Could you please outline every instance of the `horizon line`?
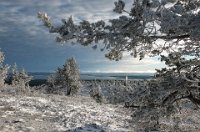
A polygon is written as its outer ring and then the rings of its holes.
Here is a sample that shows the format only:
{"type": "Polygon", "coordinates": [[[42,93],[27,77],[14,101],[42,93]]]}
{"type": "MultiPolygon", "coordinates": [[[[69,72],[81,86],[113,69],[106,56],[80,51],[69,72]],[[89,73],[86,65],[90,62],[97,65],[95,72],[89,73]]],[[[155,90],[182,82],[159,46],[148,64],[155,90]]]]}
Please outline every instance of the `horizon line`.
{"type": "MultiPolygon", "coordinates": [[[[157,72],[155,71],[127,71],[129,72],[125,71],[80,71],[80,74],[93,73],[129,73],[127,74],[135,73],[145,73],[154,74],[157,72]]],[[[55,71],[29,71],[31,72],[26,71],[29,73],[55,73],[55,71]]]]}

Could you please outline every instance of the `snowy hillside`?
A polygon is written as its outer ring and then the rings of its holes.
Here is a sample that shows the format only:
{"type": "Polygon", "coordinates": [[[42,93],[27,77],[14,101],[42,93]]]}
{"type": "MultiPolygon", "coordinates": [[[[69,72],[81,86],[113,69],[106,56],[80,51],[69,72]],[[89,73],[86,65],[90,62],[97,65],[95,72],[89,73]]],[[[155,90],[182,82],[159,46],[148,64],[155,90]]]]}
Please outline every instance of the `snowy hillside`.
{"type": "MultiPolygon", "coordinates": [[[[81,89],[80,93],[76,96],[67,96],[51,94],[45,94],[41,93],[42,89],[33,92],[27,95],[23,95],[15,92],[16,88],[8,87],[0,89],[0,132],[14,132],[18,131],[23,132],[143,132],[145,131],[143,126],[146,120],[139,120],[141,123],[134,121],[132,116],[135,112],[136,109],[130,108],[125,108],[123,101],[124,101],[123,97],[128,97],[127,90],[129,94],[133,90],[129,89],[125,89],[124,91],[118,89],[126,87],[122,85],[125,82],[117,82],[113,84],[113,82],[107,81],[98,82],[101,86],[106,100],[108,101],[105,103],[98,103],[93,99],[89,96],[88,89],[90,84],[95,82],[85,81],[81,89]],[[113,94],[109,93],[114,90],[113,94]],[[119,101],[121,103],[115,103],[119,101]]],[[[179,102],[179,111],[172,118],[160,117],[159,122],[160,122],[160,126],[159,130],[153,132],[172,132],[176,131],[193,132],[200,132],[200,112],[195,105],[187,100],[183,100],[182,102],[179,102]]],[[[129,83],[128,88],[134,88],[143,87],[142,81],[136,81],[133,83],[129,83]]]]}
{"type": "Polygon", "coordinates": [[[57,95],[46,97],[48,96],[38,97],[12,96],[8,95],[4,95],[0,94],[0,131],[5,132],[18,131],[22,131],[26,132],[31,131],[37,132],[41,132],[49,131],[47,132],[73,131],[93,131],[97,132],[104,131],[114,131],[118,132],[123,131],[133,131],[131,120],[131,111],[127,109],[123,108],[123,106],[119,105],[118,106],[106,104],[98,104],[94,101],[87,97],[73,97],[57,96],[57,95]]]}

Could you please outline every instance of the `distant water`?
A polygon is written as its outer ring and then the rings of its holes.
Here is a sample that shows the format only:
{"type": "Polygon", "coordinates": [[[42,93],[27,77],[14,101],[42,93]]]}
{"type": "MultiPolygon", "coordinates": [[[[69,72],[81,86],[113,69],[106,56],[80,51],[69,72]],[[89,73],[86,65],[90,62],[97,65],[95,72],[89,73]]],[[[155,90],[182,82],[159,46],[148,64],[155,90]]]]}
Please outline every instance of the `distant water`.
{"type": "MultiPolygon", "coordinates": [[[[137,79],[148,79],[152,78],[154,74],[150,73],[82,73],[80,76],[82,81],[83,80],[96,80],[94,79],[99,80],[125,80],[125,79],[127,75],[128,79],[132,80],[137,79]]],[[[49,75],[53,74],[54,73],[34,72],[36,73],[29,73],[29,75],[33,76],[33,79],[47,79],[49,75]]]]}

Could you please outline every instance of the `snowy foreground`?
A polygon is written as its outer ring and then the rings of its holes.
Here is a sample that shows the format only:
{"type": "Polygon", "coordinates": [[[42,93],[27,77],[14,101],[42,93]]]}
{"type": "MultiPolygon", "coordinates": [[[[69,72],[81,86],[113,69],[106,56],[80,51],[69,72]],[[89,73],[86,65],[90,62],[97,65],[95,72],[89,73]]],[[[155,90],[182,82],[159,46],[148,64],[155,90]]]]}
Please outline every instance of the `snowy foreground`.
{"type": "MultiPolygon", "coordinates": [[[[60,95],[44,94],[38,93],[34,93],[34,95],[17,95],[9,93],[4,90],[0,89],[0,132],[14,132],[18,131],[25,132],[86,132],[139,132],[141,131],[137,129],[137,123],[133,121],[131,116],[134,112],[134,109],[124,107],[124,103],[114,104],[105,103],[100,104],[96,102],[86,94],[87,90],[86,83],[82,90],[85,93],[81,93],[75,97],[69,97],[60,95]]],[[[200,132],[200,111],[196,109],[195,110],[196,106],[192,105],[186,101],[185,101],[181,107],[180,112],[175,115],[181,117],[181,121],[178,125],[178,130],[176,125],[172,119],[160,118],[161,128],[162,132],[169,131],[173,132],[175,129],[179,131],[192,132],[200,132]]]]}
{"type": "Polygon", "coordinates": [[[133,131],[130,124],[131,120],[131,112],[127,109],[123,108],[123,106],[118,105],[98,104],[94,101],[88,97],[69,97],[52,95],[48,97],[29,97],[2,95],[1,93],[0,98],[0,131],[6,131],[8,132],[21,130],[25,132],[32,131],[41,132],[50,131],[54,132],[61,131],[86,131],[99,132],[104,131],[133,131]]]}

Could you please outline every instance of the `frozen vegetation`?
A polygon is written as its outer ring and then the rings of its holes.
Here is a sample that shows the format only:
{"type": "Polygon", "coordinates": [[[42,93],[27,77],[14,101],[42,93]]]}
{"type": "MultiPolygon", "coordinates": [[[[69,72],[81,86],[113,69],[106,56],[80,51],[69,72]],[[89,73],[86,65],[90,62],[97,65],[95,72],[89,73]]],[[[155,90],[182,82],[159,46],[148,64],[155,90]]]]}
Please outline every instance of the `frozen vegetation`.
{"type": "MultiPolygon", "coordinates": [[[[115,1],[113,11],[116,13],[121,14],[119,18],[106,20],[92,21],[84,20],[79,23],[75,21],[72,16],[67,19],[62,19],[62,24],[58,25],[53,24],[52,19],[45,13],[39,12],[38,17],[49,30],[49,32],[57,34],[56,41],[61,43],[66,42],[71,42],[78,45],[90,46],[94,49],[101,47],[100,51],[104,51],[105,57],[111,60],[120,61],[123,57],[124,53],[130,53],[130,55],[141,60],[146,56],[159,56],[160,60],[166,63],[166,68],[156,69],[156,73],[154,79],[145,82],[141,82],[142,86],[136,83],[132,83],[137,87],[125,85],[116,81],[114,84],[109,82],[107,86],[103,83],[95,83],[90,85],[90,88],[97,89],[92,91],[90,95],[98,102],[102,100],[115,104],[120,102],[125,104],[125,107],[135,109],[132,116],[134,124],[138,127],[136,131],[167,131],[167,128],[163,128],[162,118],[168,117],[173,119],[174,124],[173,131],[199,131],[192,128],[179,128],[184,120],[184,119],[176,113],[180,113],[185,108],[183,104],[188,101],[197,108],[200,104],[200,52],[200,31],[199,33],[200,25],[200,0],[134,0],[131,8],[127,9],[126,3],[122,0],[115,1]],[[96,90],[100,92],[98,94],[94,94],[96,90]]],[[[172,124],[170,120],[167,120],[168,124],[172,124]]],[[[196,126],[192,124],[191,126],[196,126]]]]}
{"type": "Polygon", "coordinates": [[[109,22],[102,20],[95,22],[83,21],[78,24],[73,21],[72,16],[68,19],[62,19],[62,23],[59,27],[53,25],[49,16],[45,13],[38,13],[38,18],[42,20],[43,24],[49,29],[50,33],[55,33],[59,36],[55,39],[59,42],[67,42],[71,41],[86,46],[91,45],[95,50],[100,43],[103,51],[108,51],[105,55],[108,59],[118,61],[123,58],[123,53],[128,52],[132,56],[142,59],[146,56],[160,56],[160,60],[165,62],[167,68],[157,69],[154,79],[143,81],[118,81],[114,80],[96,81],[80,81],[79,70],[75,60],[71,58],[48,79],[48,84],[35,87],[29,87],[28,83],[31,79],[24,70],[18,71],[13,70],[10,80],[11,84],[5,84],[6,75],[10,66],[3,65],[4,55],[0,52],[0,124],[0,131],[70,131],[74,132],[101,131],[121,132],[125,131],[136,132],[147,132],[154,131],[164,132],[168,131],[175,132],[200,132],[200,112],[199,108],[200,102],[200,43],[200,24],[200,4],[199,0],[135,0],[129,12],[125,8],[125,2],[118,0],[115,4],[114,12],[122,14],[119,18],[109,20],[109,22]],[[157,43],[162,41],[164,43],[157,43]]]}
{"type": "MultiPolygon", "coordinates": [[[[183,131],[187,132],[189,131],[196,132],[200,131],[200,111],[195,103],[188,99],[177,100],[167,107],[162,107],[158,105],[163,103],[163,97],[166,102],[171,101],[166,99],[171,94],[171,90],[161,86],[156,80],[106,80],[80,81],[79,70],[77,65],[75,59],[71,58],[65,64],[62,68],[58,68],[57,72],[49,78],[47,84],[39,86],[30,87],[28,83],[31,79],[24,70],[19,71],[16,65],[13,66],[10,76],[5,75],[1,77],[3,83],[0,88],[0,131],[5,132],[13,132],[17,131],[30,132],[40,131],[59,132],[91,132],[127,132],[160,131],[183,131]],[[10,82],[9,84],[5,83],[7,78],[10,82]]],[[[2,73],[7,73],[9,67],[3,65],[3,59],[1,64],[2,68],[2,73]]]]}
{"type": "Polygon", "coordinates": [[[78,96],[74,97],[70,97],[55,95],[48,95],[32,96],[33,97],[26,96],[20,96],[2,95],[1,93],[0,100],[0,110],[1,110],[0,114],[1,118],[0,123],[0,131],[20,131],[18,130],[27,131],[50,131],[54,132],[59,131],[98,131],[132,131],[131,116],[131,111],[125,108],[121,105],[101,104],[97,103],[89,97],[78,96]]]}
{"type": "MultiPolygon", "coordinates": [[[[135,90],[144,86],[144,81],[135,81],[129,82],[130,85],[124,87],[124,82],[110,81],[103,81],[99,82],[89,81],[84,81],[77,96],[69,96],[53,94],[45,94],[44,86],[30,88],[31,92],[27,94],[16,93],[17,87],[5,86],[0,88],[0,131],[5,131],[9,132],[13,131],[22,131],[26,132],[29,131],[33,132],[38,131],[63,132],[61,131],[78,132],[87,132],[91,131],[96,132],[100,131],[111,132],[144,132],[146,124],[151,125],[145,120],[137,120],[133,115],[138,114],[137,108],[125,108],[125,100],[133,94],[135,90]],[[91,85],[94,85],[94,83],[98,83],[101,87],[102,94],[104,98],[103,102],[99,103],[90,96],[91,85]]],[[[183,100],[179,102],[178,101],[179,109],[173,116],[159,118],[159,131],[175,131],[196,132],[200,131],[200,112],[195,105],[188,100],[183,100]]],[[[142,112],[139,116],[143,116],[142,112]]],[[[145,131],[148,131],[147,127],[145,131]]]]}

